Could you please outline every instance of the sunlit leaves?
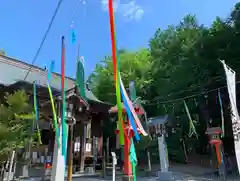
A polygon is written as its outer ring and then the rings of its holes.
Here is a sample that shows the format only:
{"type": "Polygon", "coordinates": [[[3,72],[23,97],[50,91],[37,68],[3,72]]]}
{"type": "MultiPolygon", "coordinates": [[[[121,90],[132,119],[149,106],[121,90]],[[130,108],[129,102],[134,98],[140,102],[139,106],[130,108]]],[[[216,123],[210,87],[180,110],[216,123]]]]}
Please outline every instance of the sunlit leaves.
{"type": "Polygon", "coordinates": [[[31,128],[32,123],[35,118],[31,107],[28,102],[28,98],[25,92],[23,91],[17,91],[12,94],[6,94],[3,100],[0,101],[0,152],[0,156],[6,155],[11,149],[20,148],[24,147],[25,142],[26,138],[28,140],[32,140],[29,138],[33,136],[30,128],[31,128]]]}

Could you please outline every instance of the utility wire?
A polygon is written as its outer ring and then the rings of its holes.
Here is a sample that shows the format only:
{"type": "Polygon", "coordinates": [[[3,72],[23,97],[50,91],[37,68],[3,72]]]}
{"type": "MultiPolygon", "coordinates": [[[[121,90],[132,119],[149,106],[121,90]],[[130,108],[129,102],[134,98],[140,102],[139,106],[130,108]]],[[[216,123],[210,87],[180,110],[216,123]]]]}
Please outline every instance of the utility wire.
{"type": "MultiPolygon", "coordinates": [[[[194,85],[190,87],[190,88],[178,91],[174,91],[169,93],[165,95],[158,96],[153,99],[153,101],[159,101],[157,100],[161,99],[165,97],[168,97],[179,94],[195,90],[200,87],[202,87],[202,85],[194,85]]],[[[212,78],[212,80],[219,81],[223,80],[224,77],[216,77],[212,78]]]]}
{"type": "MultiPolygon", "coordinates": [[[[187,96],[180,98],[167,101],[153,103],[147,104],[144,105],[148,106],[161,104],[165,104],[172,103],[180,101],[191,98],[195,97],[209,93],[216,91],[219,91],[217,90],[225,88],[228,86],[226,85],[221,87],[220,87],[206,91],[200,92],[202,93],[195,94],[188,96],[187,96]]],[[[236,84],[239,84],[240,82],[240,81],[237,81],[236,84]]]]}
{"type": "Polygon", "coordinates": [[[53,23],[58,12],[63,0],[59,0],[59,1],[53,15],[46,31],[43,37],[39,47],[33,59],[30,67],[28,71],[25,76],[24,81],[26,80],[36,60],[39,55],[40,52],[47,37],[47,36],[49,33],[53,23]]]}

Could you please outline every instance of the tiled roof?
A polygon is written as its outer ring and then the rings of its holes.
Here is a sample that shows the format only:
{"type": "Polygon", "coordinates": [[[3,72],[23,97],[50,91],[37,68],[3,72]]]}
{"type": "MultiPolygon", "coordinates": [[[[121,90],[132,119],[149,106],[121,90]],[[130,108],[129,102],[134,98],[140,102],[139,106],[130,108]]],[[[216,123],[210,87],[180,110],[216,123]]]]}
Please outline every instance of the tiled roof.
{"type": "MultiPolygon", "coordinates": [[[[31,70],[26,80],[24,81],[31,83],[35,81],[36,81],[42,86],[46,86],[47,78],[47,72],[46,70],[36,66],[33,66],[24,62],[8,57],[9,56],[0,55],[0,85],[2,84],[6,86],[13,84],[24,79],[27,73],[31,66],[32,66],[31,70]]],[[[52,88],[60,91],[61,89],[61,75],[57,73],[53,73],[52,77],[51,86],[52,88]]],[[[73,88],[75,83],[75,80],[71,78],[67,77],[66,77],[65,81],[65,85],[67,90],[73,88]]],[[[88,100],[96,101],[97,102],[102,102],[97,98],[96,98],[90,90],[86,89],[86,96],[88,100]]]]}

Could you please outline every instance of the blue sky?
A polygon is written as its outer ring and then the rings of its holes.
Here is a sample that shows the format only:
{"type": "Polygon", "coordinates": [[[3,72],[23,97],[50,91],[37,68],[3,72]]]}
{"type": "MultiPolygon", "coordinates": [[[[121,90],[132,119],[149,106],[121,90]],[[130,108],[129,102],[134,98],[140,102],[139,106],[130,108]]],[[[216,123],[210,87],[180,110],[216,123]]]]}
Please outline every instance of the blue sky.
{"type": "MultiPolygon", "coordinates": [[[[97,62],[101,61],[105,55],[111,55],[111,50],[108,14],[106,8],[106,0],[64,0],[54,22],[51,30],[37,59],[35,64],[41,67],[48,66],[51,60],[55,60],[55,71],[60,72],[61,37],[63,34],[66,38],[66,72],[68,76],[74,77],[76,64],[77,45],[73,45],[71,41],[71,21],[75,22],[74,24],[77,40],[81,44],[80,53],[85,59],[85,64],[86,74],[89,75],[94,68],[97,62]]],[[[157,28],[165,28],[171,24],[176,24],[181,20],[183,16],[190,13],[196,15],[201,24],[210,25],[216,16],[224,17],[228,16],[237,0],[116,0],[115,9],[115,20],[118,43],[118,47],[133,50],[148,46],[148,41],[152,36],[157,28]]],[[[16,58],[29,63],[31,62],[35,54],[57,4],[57,0],[0,0],[0,48],[4,49],[9,56],[16,58]]]]}

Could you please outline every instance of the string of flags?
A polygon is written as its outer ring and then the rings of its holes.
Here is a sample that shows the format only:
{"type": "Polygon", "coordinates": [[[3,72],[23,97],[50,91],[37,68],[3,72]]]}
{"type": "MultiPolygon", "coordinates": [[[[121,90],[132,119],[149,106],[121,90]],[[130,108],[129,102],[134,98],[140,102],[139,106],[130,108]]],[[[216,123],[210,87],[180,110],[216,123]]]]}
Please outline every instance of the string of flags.
{"type": "MultiPolygon", "coordinates": [[[[169,114],[169,110],[166,105],[167,104],[173,104],[173,111],[174,109],[174,102],[177,102],[182,101],[184,105],[185,111],[188,117],[189,121],[189,137],[193,136],[191,135],[196,135],[198,138],[195,126],[194,119],[193,121],[190,112],[189,114],[189,109],[186,103],[186,99],[192,98],[196,107],[198,107],[199,104],[196,98],[197,96],[201,96],[202,94],[206,100],[208,96],[207,93],[212,93],[216,91],[217,91],[217,97],[216,101],[219,103],[221,116],[221,125],[222,133],[221,137],[224,137],[225,135],[225,127],[224,116],[224,112],[222,100],[221,90],[222,88],[226,88],[226,86],[224,86],[214,89],[201,93],[177,99],[158,103],[157,106],[158,109],[162,106],[166,114],[169,114]]],[[[240,82],[238,82],[236,83],[240,83],[240,82]]]]}

